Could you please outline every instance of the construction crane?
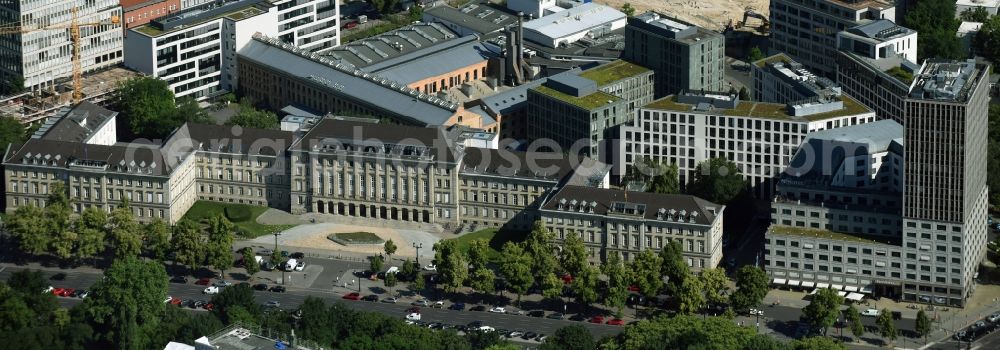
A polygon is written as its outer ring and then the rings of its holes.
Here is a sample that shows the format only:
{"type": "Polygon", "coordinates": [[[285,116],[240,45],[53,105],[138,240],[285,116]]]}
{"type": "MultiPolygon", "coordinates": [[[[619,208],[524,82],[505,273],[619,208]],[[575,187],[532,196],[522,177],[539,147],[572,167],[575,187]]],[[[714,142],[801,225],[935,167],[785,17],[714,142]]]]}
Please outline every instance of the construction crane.
{"type": "Polygon", "coordinates": [[[81,101],[83,96],[82,89],[82,67],[80,55],[80,27],[86,27],[117,24],[121,21],[118,16],[113,16],[109,19],[98,22],[78,23],[78,8],[74,7],[71,12],[72,16],[71,22],[58,24],[37,28],[33,28],[17,25],[0,27],[0,35],[29,33],[39,31],[50,30],[69,29],[72,43],[72,69],[73,73],[72,80],[73,89],[72,98],[73,103],[75,104],[81,101]]]}

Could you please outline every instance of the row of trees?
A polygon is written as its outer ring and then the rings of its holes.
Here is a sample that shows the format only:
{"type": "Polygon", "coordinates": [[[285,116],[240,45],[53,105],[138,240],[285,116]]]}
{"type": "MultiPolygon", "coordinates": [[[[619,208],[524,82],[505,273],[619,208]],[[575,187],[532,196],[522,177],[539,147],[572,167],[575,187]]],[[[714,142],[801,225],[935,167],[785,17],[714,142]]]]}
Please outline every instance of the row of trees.
{"type": "MultiPolygon", "coordinates": [[[[695,170],[693,178],[685,192],[721,204],[727,204],[739,195],[745,189],[746,184],[738,167],[730,160],[723,158],[711,158],[700,163],[695,170]]],[[[678,166],[674,164],[668,164],[647,158],[643,158],[630,166],[623,178],[623,183],[637,182],[645,184],[647,192],[670,194],[680,193],[678,166]]]]}
{"type": "Polygon", "coordinates": [[[826,337],[814,337],[783,343],[770,336],[756,333],[756,328],[738,326],[730,319],[723,317],[701,317],[685,315],[679,315],[674,317],[659,317],[651,320],[643,321],[628,327],[620,335],[600,341],[599,349],[672,349],[749,350],[845,350],[846,346],[826,337]]]}
{"type": "MultiPolygon", "coordinates": [[[[763,271],[754,267],[745,267],[738,271],[736,278],[737,289],[731,292],[725,272],[721,269],[709,269],[696,276],[690,270],[683,256],[682,245],[673,240],[658,253],[644,249],[632,262],[625,264],[617,254],[611,254],[600,267],[592,266],[581,235],[568,233],[558,250],[553,243],[555,237],[537,220],[525,241],[518,243],[506,242],[499,253],[498,272],[505,280],[506,288],[517,295],[518,305],[522,296],[534,286],[546,298],[556,298],[564,295],[564,282],[559,275],[571,275],[568,290],[575,302],[583,306],[599,302],[613,309],[620,315],[628,297],[630,286],[635,286],[641,294],[649,298],[657,297],[664,289],[675,298],[678,311],[688,314],[697,312],[709,304],[729,304],[739,310],[759,305],[767,291],[767,278],[763,271]],[[605,279],[603,289],[598,288],[603,275],[605,279]]],[[[485,240],[472,241],[467,252],[462,252],[454,240],[444,240],[435,245],[435,262],[445,290],[453,291],[465,286],[484,293],[494,293],[496,273],[488,266],[489,245],[485,240]]]]}
{"type": "Polygon", "coordinates": [[[73,202],[68,196],[67,188],[60,182],[50,183],[51,188],[44,209],[29,204],[18,208],[6,218],[7,230],[22,252],[38,256],[51,255],[65,263],[73,264],[104,257],[120,258],[145,256],[160,261],[165,261],[169,252],[174,252],[174,262],[193,268],[209,265],[223,272],[233,264],[232,249],[234,226],[221,214],[209,219],[203,230],[198,223],[183,219],[174,227],[159,219],[154,219],[147,224],[142,224],[137,221],[128,202],[124,201],[109,214],[96,207],[88,207],[77,216],[73,216],[73,202]]]}
{"type": "MultiPolygon", "coordinates": [[[[853,306],[840,310],[845,298],[838,295],[837,291],[828,288],[821,290],[814,294],[808,306],[802,309],[801,321],[808,325],[811,331],[822,330],[822,335],[826,335],[829,328],[839,321],[842,315],[845,325],[849,322],[849,329],[854,336],[859,338],[865,334],[866,330],[862,322],[859,311],[853,306]]],[[[891,312],[887,309],[882,309],[875,322],[879,329],[879,335],[890,343],[898,337],[899,333],[895,325],[891,312]]],[[[915,326],[915,332],[920,336],[925,338],[931,333],[931,321],[924,311],[920,310],[917,315],[915,326]]]]}

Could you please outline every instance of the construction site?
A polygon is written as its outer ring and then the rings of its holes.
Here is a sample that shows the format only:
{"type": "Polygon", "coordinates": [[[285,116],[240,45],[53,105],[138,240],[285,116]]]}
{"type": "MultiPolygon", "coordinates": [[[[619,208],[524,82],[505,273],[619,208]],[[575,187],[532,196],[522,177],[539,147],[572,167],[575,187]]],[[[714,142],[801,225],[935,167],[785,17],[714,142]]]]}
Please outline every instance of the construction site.
{"type": "MultiPolygon", "coordinates": [[[[35,123],[53,115],[60,108],[73,103],[73,84],[71,79],[67,78],[64,81],[54,84],[52,88],[38,91],[26,91],[21,93],[0,97],[0,115],[16,117],[26,124],[35,123]]],[[[110,98],[118,83],[132,77],[139,76],[136,72],[123,68],[117,67],[92,73],[81,76],[81,99],[100,104],[110,98]]]]}

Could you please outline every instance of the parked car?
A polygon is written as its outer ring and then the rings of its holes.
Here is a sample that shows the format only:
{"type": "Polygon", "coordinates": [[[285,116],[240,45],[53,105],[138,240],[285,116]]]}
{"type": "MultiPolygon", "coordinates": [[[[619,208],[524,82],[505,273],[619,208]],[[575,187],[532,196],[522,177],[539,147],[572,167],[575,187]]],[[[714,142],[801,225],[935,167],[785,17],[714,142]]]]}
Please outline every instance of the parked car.
{"type": "Polygon", "coordinates": [[[295,271],[303,271],[305,266],[305,263],[302,261],[298,261],[295,267],[294,268],[295,271]]]}
{"type": "Polygon", "coordinates": [[[253,289],[260,291],[264,291],[268,289],[268,288],[267,284],[261,283],[260,283],[252,286],[253,289]]]}
{"type": "Polygon", "coordinates": [[[272,286],[269,290],[269,291],[278,293],[282,293],[286,291],[286,289],[284,286],[276,285],[277,286],[272,286]]]}
{"type": "Polygon", "coordinates": [[[217,294],[220,292],[220,288],[216,286],[212,286],[205,288],[203,291],[204,294],[207,294],[212,295],[217,294]]]}
{"type": "Polygon", "coordinates": [[[581,313],[579,313],[570,317],[569,320],[574,321],[583,321],[587,320],[585,315],[581,313]]]}
{"type": "Polygon", "coordinates": [[[279,302],[275,300],[270,300],[263,305],[266,307],[277,308],[281,306],[280,302],[279,302]]]}
{"type": "Polygon", "coordinates": [[[604,323],[604,317],[600,315],[596,315],[591,318],[589,322],[599,324],[604,323]]]}
{"type": "Polygon", "coordinates": [[[184,284],[182,283],[187,283],[187,278],[183,276],[175,276],[170,279],[171,284],[172,283],[179,283],[184,284]]]}
{"type": "Polygon", "coordinates": [[[347,294],[342,297],[343,299],[352,300],[359,300],[360,298],[360,293],[354,292],[347,294]]]}
{"type": "Polygon", "coordinates": [[[407,311],[405,312],[410,313],[418,313],[420,312],[420,308],[418,307],[411,307],[405,310],[407,311]]]}
{"type": "Polygon", "coordinates": [[[393,297],[389,297],[382,299],[382,302],[385,303],[397,303],[398,299],[399,298],[393,297]]]}
{"type": "Polygon", "coordinates": [[[348,22],[342,25],[342,29],[352,29],[356,27],[357,27],[358,23],[354,21],[350,21],[352,22],[348,22]]]}
{"type": "Polygon", "coordinates": [[[175,297],[171,299],[170,304],[172,305],[179,306],[181,305],[183,300],[181,298],[177,298],[175,297]]]}
{"type": "Polygon", "coordinates": [[[170,296],[167,296],[165,300],[164,299],[164,303],[169,303],[174,299],[170,296]]]}
{"type": "Polygon", "coordinates": [[[624,321],[620,319],[614,318],[616,319],[612,319],[606,322],[606,324],[611,325],[615,325],[620,326],[624,325],[624,321]]]}
{"type": "Polygon", "coordinates": [[[207,303],[208,302],[201,300],[199,300],[195,302],[194,305],[195,308],[203,308],[207,303]]]}
{"type": "Polygon", "coordinates": [[[486,307],[482,305],[477,305],[469,309],[471,311],[486,311],[486,307]]]}
{"type": "Polygon", "coordinates": [[[214,304],[210,303],[206,303],[203,307],[203,309],[210,311],[212,311],[214,308],[214,304]]]}
{"type": "Polygon", "coordinates": [[[861,312],[861,315],[864,316],[878,317],[880,314],[880,310],[876,309],[869,308],[861,312]]]}
{"type": "Polygon", "coordinates": [[[410,313],[405,316],[406,320],[413,321],[420,321],[421,319],[421,314],[419,313],[410,313]]]}
{"type": "Polygon", "coordinates": [[[442,301],[437,301],[430,305],[430,307],[435,308],[443,308],[444,306],[444,302],[442,301]]]}
{"type": "Polygon", "coordinates": [[[74,288],[63,288],[59,296],[64,297],[71,297],[75,290],[74,288]]]}
{"type": "Polygon", "coordinates": [[[290,258],[299,259],[301,259],[300,260],[304,258],[304,253],[300,252],[294,252],[289,255],[290,258]]]}
{"type": "Polygon", "coordinates": [[[429,264],[425,266],[422,268],[426,271],[436,271],[436,265],[434,264],[429,264]]]}
{"type": "Polygon", "coordinates": [[[531,317],[544,317],[545,313],[543,310],[532,310],[528,312],[527,315],[531,317]]]}
{"type": "Polygon", "coordinates": [[[263,249],[259,251],[258,254],[262,256],[269,256],[273,254],[273,250],[269,249],[263,249]]]}
{"type": "Polygon", "coordinates": [[[50,293],[55,289],[51,286],[47,286],[49,287],[44,288],[42,292],[42,294],[50,293]]]}
{"type": "Polygon", "coordinates": [[[524,333],[519,331],[512,331],[506,335],[507,337],[512,338],[520,337],[525,334],[524,333]]]}
{"type": "Polygon", "coordinates": [[[429,301],[426,299],[420,299],[422,300],[414,301],[411,305],[419,306],[422,306],[426,307],[431,305],[429,301]]]}
{"type": "Polygon", "coordinates": [[[556,312],[545,317],[551,319],[556,319],[560,320],[564,318],[564,316],[562,313],[556,312]]]}
{"type": "Polygon", "coordinates": [[[749,315],[754,316],[762,316],[764,315],[762,310],[754,309],[753,308],[748,311],[749,315]]]}
{"type": "Polygon", "coordinates": [[[228,287],[232,285],[232,282],[220,279],[213,283],[212,285],[218,287],[228,287]]]}
{"type": "Polygon", "coordinates": [[[365,301],[374,302],[378,301],[378,296],[373,294],[369,295],[367,295],[362,298],[361,300],[365,301]]]}
{"type": "Polygon", "coordinates": [[[492,313],[505,313],[506,311],[504,307],[497,306],[490,309],[488,311],[492,313]]]}
{"type": "Polygon", "coordinates": [[[447,309],[454,310],[464,310],[465,308],[465,304],[463,303],[455,303],[448,307],[450,308],[447,309]]]}
{"type": "Polygon", "coordinates": [[[195,282],[195,284],[200,285],[207,285],[211,284],[211,280],[208,278],[202,278],[195,282]]]}
{"type": "Polygon", "coordinates": [[[85,290],[80,290],[76,296],[79,298],[84,299],[88,297],[89,295],[89,291],[85,290]]]}
{"type": "Polygon", "coordinates": [[[54,289],[50,289],[50,291],[53,295],[57,296],[61,295],[64,289],[65,288],[52,288],[54,289]]]}
{"type": "Polygon", "coordinates": [[[530,332],[526,332],[520,337],[527,340],[529,340],[535,338],[538,334],[534,332],[528,331],[530,332]]]}
{"type": "Polygon", "coordinates": [[[996,323],[1000,322],[1000,313],[996,313],[989,315],[986,319],[990,322],[996,323]]]}

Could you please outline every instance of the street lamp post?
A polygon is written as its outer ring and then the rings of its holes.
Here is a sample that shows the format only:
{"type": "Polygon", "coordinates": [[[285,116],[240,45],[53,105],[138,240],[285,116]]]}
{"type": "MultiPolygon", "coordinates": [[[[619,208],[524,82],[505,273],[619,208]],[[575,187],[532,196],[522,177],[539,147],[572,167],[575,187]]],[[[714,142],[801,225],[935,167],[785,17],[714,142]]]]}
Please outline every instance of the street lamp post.
{"type": "MultiPolygon", "coordinates": [[[[281,234],[281,233],[277,231],[271,232],[274,236],[275,240],[274,249],[272,253],[273,254],[280,254],[278,250],[278,238],[281,234]]],[[[275,267],[282,271],[282,273],[281,284],[285,284],[285,271],[281,266],[277,266],[275,267]]],[[[271,259],[280,261],[280,257],[279,259],[271,259]]]]}
{"type": "Polygon", "coordinates": [[[415,242],[411,244],[416,250],[416,262],[418,269],[422,268],[419,261],[419,251],[423,246],[422,242],[418,243],[415,242]]]}

